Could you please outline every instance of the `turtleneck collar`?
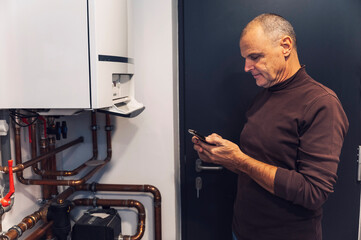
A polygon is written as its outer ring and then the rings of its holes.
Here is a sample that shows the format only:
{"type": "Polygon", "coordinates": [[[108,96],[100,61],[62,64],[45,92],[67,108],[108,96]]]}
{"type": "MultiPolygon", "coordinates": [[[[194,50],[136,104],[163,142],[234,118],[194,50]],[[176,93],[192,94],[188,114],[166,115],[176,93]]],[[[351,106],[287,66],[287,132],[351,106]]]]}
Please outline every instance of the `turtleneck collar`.
{"type": "Polygon", "coordinates": [[[281,90],[285,88],[290,85],[297,76],[305,72],[305,65],[302,65],[301,67],[294,75],[282,82],[272,86],[273,87],[268,88],[269,91],[273,92],[281,90]]]}

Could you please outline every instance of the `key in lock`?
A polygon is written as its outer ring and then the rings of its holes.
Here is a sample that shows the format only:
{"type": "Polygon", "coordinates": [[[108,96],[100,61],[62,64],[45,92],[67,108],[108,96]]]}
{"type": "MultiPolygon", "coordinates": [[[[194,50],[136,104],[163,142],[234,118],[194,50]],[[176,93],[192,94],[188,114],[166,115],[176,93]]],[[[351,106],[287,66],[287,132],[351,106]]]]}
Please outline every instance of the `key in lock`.
{"type": "Polygon", "coordinates": [[[200,177],[196,177],[195,182],[195,186],[197,193],[197,198],[199,198],[199,193],[202,188],[202,178],[200,177]]]}

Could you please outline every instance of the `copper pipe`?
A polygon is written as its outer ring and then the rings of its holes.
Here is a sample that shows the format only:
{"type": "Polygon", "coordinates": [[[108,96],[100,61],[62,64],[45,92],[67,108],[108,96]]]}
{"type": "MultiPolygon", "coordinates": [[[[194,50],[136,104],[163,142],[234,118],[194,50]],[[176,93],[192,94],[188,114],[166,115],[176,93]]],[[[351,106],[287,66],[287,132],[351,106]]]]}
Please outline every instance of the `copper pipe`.
{"type": "Polygon", "coordinates": [[[154,224],[155,240],[162,240],[161,227],[161,195],[159,190],[155,186],[149,185],[132,185],[110,184],[101,184],[93,183],[91,184],[85,184],[73,187],[68,187],[65,191],[58,195],[57,200],[59,204],[63,203],[68,197],[77,191],[90,191],[95,192],[99,191],[122,192],[147,192],[153,194],[154,204],[154,224]]]}
{"type": "MultiPolygon", "coordinates": [[[[40,153],[41,155],[45,154],[50,151],[48,139],[41,139],[40,146],[40,153]]],[[[51,190],[50,186],[42,186],[43,198],[43,199],[47,199],[45,200],[51,199],[51,190]]],[[[44,159],[40,162],[41,170],[45,170],[48,169],[48,168],[50,157],[46,158],[48,159],[44,159]]],[[[43,177],[42,175],[42,179],[48,179],[47,177],[43,177]]],[[[35,169],[35,167],[32,168],[35,169]]],[[[37,163],[36,165],[38,165],[37,163]]]]}
{"type": "MultiPolygon", "coordinates": [[[[48,166],[45,167],[46,171],[52,171],[56,170],[56,155],[51,155],[49,159],[48,166]]],[[[55,137],[51,136],[53,137],[48,138],[48,143],[49,151],[51,151],[55,149],[55,137]]],[[[52,179],[54,179],[53,177],[52,179]]]]}
{"type": "Polygon", "coordinates": [[[142,238],[144,234],[145,228],[145,209],[143,205],[138,201],[134,200],[130,200],[108,199],[75,199],[77,200],[73,200],[73,203],[78,206],[93,206],[94,204],[98,206],[107,206],[128,207],[133,207],[137,209],[138,213],[138,223],[137,230],[136,234],[132,236],[128,235],[123,236],[123,240],[138,240],[142,238]]]}
{"type": "Polygon", "coordinates": [[[51,221],[46,223],[45,223],[36,230],[25,239],[26,240],[35,240],[39,239],[43,236],[48,232],[49,229],[50,231],[53,224],[53,221],[51,221]]]}
{"type": "MultiPolygon", "coordinates": [[[[32,169],[36,174],[41,175],[41,171],[46,169],[48,169],[48,168],[50,157],[42,160],[40,161],[41,165],[41,170],[38,167],[38,163],[32,165],[32,169]]],[[[55,190],[53,189],[49,186],[42,186],[42,193],[43,199],[47,199],[45,200],[51,199],[51,195],[56,195],[55,190]]],[[[49,152],[49,148],[48,139],[44,138],[39,139],[40,145],[40,155],[43,155],[49,152]]],[[[31,145],[31,149],[32,159],[36,158],[37,154],[37,147],[36,142],[38,141],[32,141],[31,145]]],[[[36,130],[36,126],[34,123],[31,127],[31,132],[34,139],[36,139],[36,134],[37,136],[36,130]]],[[[42,179],[47,179],[47,177],[42,177],[42,179]]],[[[53,149],[50,150],[54,150],[54,147],[53,149]]]]}
{"type": "Polygon", "coordinates": [[[50,151],[43,155],[39,156],[34,159],[32,159],[24,163],[23,164],[24,168],[26,168],[34,164],[55,154],[73,146],[78,143],[80,143],[84,141],[84,139],[83,137],[79,137],[79,138],[61,146],[57,148],[56,148],[52,151],[50,151]]]}
{"type": "MultiPolygon", "coordinates": [[[[46,138],[42,138],[38,141],[40,141],[40,155],[43,155],[49,152],[49,150],[48,146],[49,146],[48,142],[46,138]]],[[[47,199],[45,200],[51,199],[51,188],[48,186],[42,186],[42,191],[43,199],[47,199]]],[[[46,169],[48,164],[50,157],[40,161],[41,169],[46,169]]],[[[33,141],[32,146],[35,145],[35,147],[32,147],[32,158],[34,159],[37,155],[36,141],[33,141]]],[[[40,170],[38,168],[38,163],[37,163],[33,165],[32,164],[33,171],[38,174],[40,170]]],[[[32,137],[33,135],[35,139],[36,137],[36,126],[34,123],[32,126],[32,137]]]]}
{"type": "MultiPolygon", "coordinates": [[[[47,144],[46,139],[42,138],[41,140],[40,138],[40,153],[41,155],[47,152],[47,149],[46,151],[43,149],[47,148],[46,144],[46,142],[47,144]]],[[[41,175],[41,171],[38,167],[38,163],[37,163],[33,165],[32,164],[32,168],[35,174],[36,173],[37,175],[41,175]]]]}
{"type": "MultiPolygon", "coordinates": [[[[27,230],[32,228],[39,220],[43,220],[46,224],[47,220],[47,217],[48,209],[52,202],[63,203],[63,201],[67,198],[75,191],[73,187],[69,187],[55,198],[49,201],[42,207],[37,211],[32,214],[27,216],[17,225],[16,225],[23,233],[27,230]]],[[[12,228],[10,228],[5,234],[0,236],[0,240],[14,240],[18,238],[19,236],[20,238],[19,233],[16,229],[12,228]]]]}
{"type": "MultiPolygon", "coordinates": [[[[55,154],[51,156],[47,165],[46,168],[47,171],[56,171],[57,166],[56,165],[56,156],[55,154]]],[[[51,137],[50,139],[49,137],[49,151],[51,151],[55,149],[55,137],[51,137]]],[[[53,196],[59,195],[58,194],[57,186],[50,186],[50,194],[53,196]]],[[[48,177],[47,176],[43,176],[43,178],[49,178],[55,180],[57,179],[56,176],[52,176],[48,177]]],[[[45,187],[44,185],[43,187],[45,187]]]]}
{"type": "Polygon", "coordinates": [[[91,115],[91,119],[92,127],[91,125],[92,131],[92,141],[93,151],[93,155],[91,158],[81,165],[73,170],[69,171],[57,171],[56,168],[52,168],[51,170],[47,171],[43,170],[38,173],[39,175],[44,176],[72,176],[76,175],[81,171],[87,167],[88,162],[93,161],[91,160],[96,160],[98,156],[97,136],[97,130],[96,113],[93,111],[91,115]]]}
{"type": "MultiPolygon", "coordinates": [[[[32,124],[31,127],[31,135],[32,139],[31,144],[31,155],[33,159],[37,156],[37,146],[36,142],[37,144],[36,128],[36,124],[32,124]]],[[[34,121],[34,119],[31,120],[34,121]]]]}
{"type": "Polygon", "coordinates": [[[76,190],[83,190],[95,192],[98,191],[124,192],[147,192],[152,194],[153,195],[154,203],[154,214],[155,230],[154,228],[155,234],[155,238],[156,240],[160,240],[162,239],[161,220],[161,196],[160,192],[155,186],[149,185],[134,185],[112,184],[101,184],[93,183],[91,184],[86,184],[78,186],[75,187],[76,190]]]}
{"type": "MultiPolygon", "coordinates": [[[[15,166],[13,166],[13,170],[14,174],[15,172],[19,172],[24,170],[24,166],[22,164],[18,164],[15,166]]],[[[0,171],[4,173],[8,173],[9,172],[9,168],[6,166],[0,166],[0,171]]]]}
{"type": "MultiPolygon", "coordinates": [[[[32,141],[31,148],[31,152],[32,158],[35,158],[37,155],[37,144],[36,146],[37,141],[32,141]]],[[[40,142],[40,153],[41,155],[45,153],[43,150],[44,146],[43,147],[44,143],[45,143],[43,138],[39,140],[40,142]]],[[[32,166],[33,171],[37,174],[39,174],[40,171],[38,167],[38,163],[37,163],[33,165],[32,166]]],[[[34,124],[31,125],[31,130],[32,136],[36,136],[36,125],[34,124]]],[[[35,138],[36,140],[36,137],[35,138]]]]}
{"type": "Polygon", "coordinates": [[[35,226],[35,225],[39,220],[43,220],[46,221],[46,217],[48,208],[50,204],[50,202],[49,202],[37,211],[32,214],[27,216],[18,224],[8,230],[5,234],[0,236],[0,239],[8,240],[8,239],[12,240],[17,239],[22,235],[22,233],[29,229],[30,229],[35,226]],[[21,232],[18,231],[17,228],[20,229],[21,232]]]}
{"type": "MultiPolygon", "coordinates": [[[[23,171],[24,169],[29,167],[52,155],[62,151],[84,141],[84,137],[79,137],[79,138],[61,146],[57,148],[53,151],[37,157],[33,159],[26,161],[28,162],[23,163],[20,161],[16,162],[17,165],[13,167],[13,172],[14,172],[18,173],[23,171]]],[[[18,126],[15,126],[15,148],[21,150],[20,129],[18,126]]],[[[8,167],[6,166],[2,166],[4,167],[0,167],[0,171],[3,171],[4,173],[8,173],[8,167]]],[[[21,157],[21,152],[15,154],[15,156],[20,157],[21,157]]]]}
{"type": "MultiPolygon", "coordinates": [[[[17,177],[20,182],[27,185],[58,185],[75,186],[84,184],[87,181],[98,171],[104,167],[111,159],[112,152],[111,145],[111,132],[110,119],[109,114],[106,114],[106,120],[107,124],[106,128],[107,136],[107,157],[99,164],[101,165],[96,166],[90,171],[82,178],[78,180],[63,180],[41,179],[25,179],[22,172],[17,172],[17,177]]],[[[16,163],[21,165],[22,161],[21,154],[20,131],[18,126],[15,126],[15,141],[16,163]]],[[[23,164],[25,168],[25,166],[30,164],[30,161],[33,165],[35,160],[31,160],[23,164]]],[[[42,156],[50,156],[50,152],[42,156]]],[[[36,158],[39,162],[40,160],[41,156],[36,158]]],[[[82,136],[80,139],[83,140],[82,136]]],[[[60,147],[55,149],[62,148],[60,147]]],[[[66,146],[66,144],[62,146],[66,146]]]]}
{"type": "MultiPolygon", "coordinates": [[[[49,148],[49,143],[48,139],[44,138],[40,139],[40,154],[42,155],[48,153],[50,149],[49,148]]],[[[42,170],[46,170],[48,165],[48,162],[50,158],[50,155],[48,158],[44,159],[40,162],[41,170],[40,170],[39,168],[38,171],[35,172],[40,175],[41,175],[41,171],[42,170]]]]}
{"type": "Polygon", "coordinates": [[[66,199],[76,191],[74,187],[69,187],[60,194],[56,197],[56,201],[58,204],[62,204],[66,199]]]}

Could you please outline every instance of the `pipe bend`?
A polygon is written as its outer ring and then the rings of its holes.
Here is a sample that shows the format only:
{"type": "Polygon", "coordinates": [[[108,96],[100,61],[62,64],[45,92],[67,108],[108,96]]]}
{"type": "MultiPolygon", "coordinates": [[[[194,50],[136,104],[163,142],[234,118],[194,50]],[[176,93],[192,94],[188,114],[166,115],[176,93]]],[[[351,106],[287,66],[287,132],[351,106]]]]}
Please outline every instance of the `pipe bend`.
{"type": "Polygon", "coordinates": [[[69,186],[76,186],[83,185],[85,183],[86,179],[84,178],[77,180],[70,180],[69,186]]]}
{"type": "Polygon", "coordinates": [[[154,202],[161,202],[161,194],[159,190],[155,186],[151,185],[144,185],[145,190],[153,194],[154,198],[154,202]]]}
{"type": "Polygon", "coordinates": [[[145,213],[145,209],[144,205],[140,202],[136,200],[127,200],[129,201],[129,205],[136,208],[138,210],[138,214],[144,215],[145,213]]]}

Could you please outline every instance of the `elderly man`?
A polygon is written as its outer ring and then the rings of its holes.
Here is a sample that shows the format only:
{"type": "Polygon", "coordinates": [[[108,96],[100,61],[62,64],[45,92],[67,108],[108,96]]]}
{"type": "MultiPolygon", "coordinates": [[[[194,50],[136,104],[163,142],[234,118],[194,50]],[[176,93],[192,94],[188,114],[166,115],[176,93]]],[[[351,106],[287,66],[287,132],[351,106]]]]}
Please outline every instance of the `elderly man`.
{"type": "Polygon", "coordinates": [[[252,74],[258,86],[264,88],[257,96],[247,112],[247,121],[241,133],[239,146],[215,134],[206,137],[207,141],[215,145],[209,145],[193,137],[194,148],[203,161],[220,164],[239,174],[237,195],[235,199],[233,225],[234,239],[241,240],[249,239],[262,240],[322,240],[321,222],[322,214],[322,206],[333,189],[337,177],[336,173],[343,141],[348,129],[348,121],[339,100],[333,91],[312,79],[306,72],[305,67],[300,65],[297,53],[296,36],[291,24],[280,16],[273,14],[262,14],[254,19],[244,28],[240,40],[241,55],[245,60],[245,71],[252,74]]]}

